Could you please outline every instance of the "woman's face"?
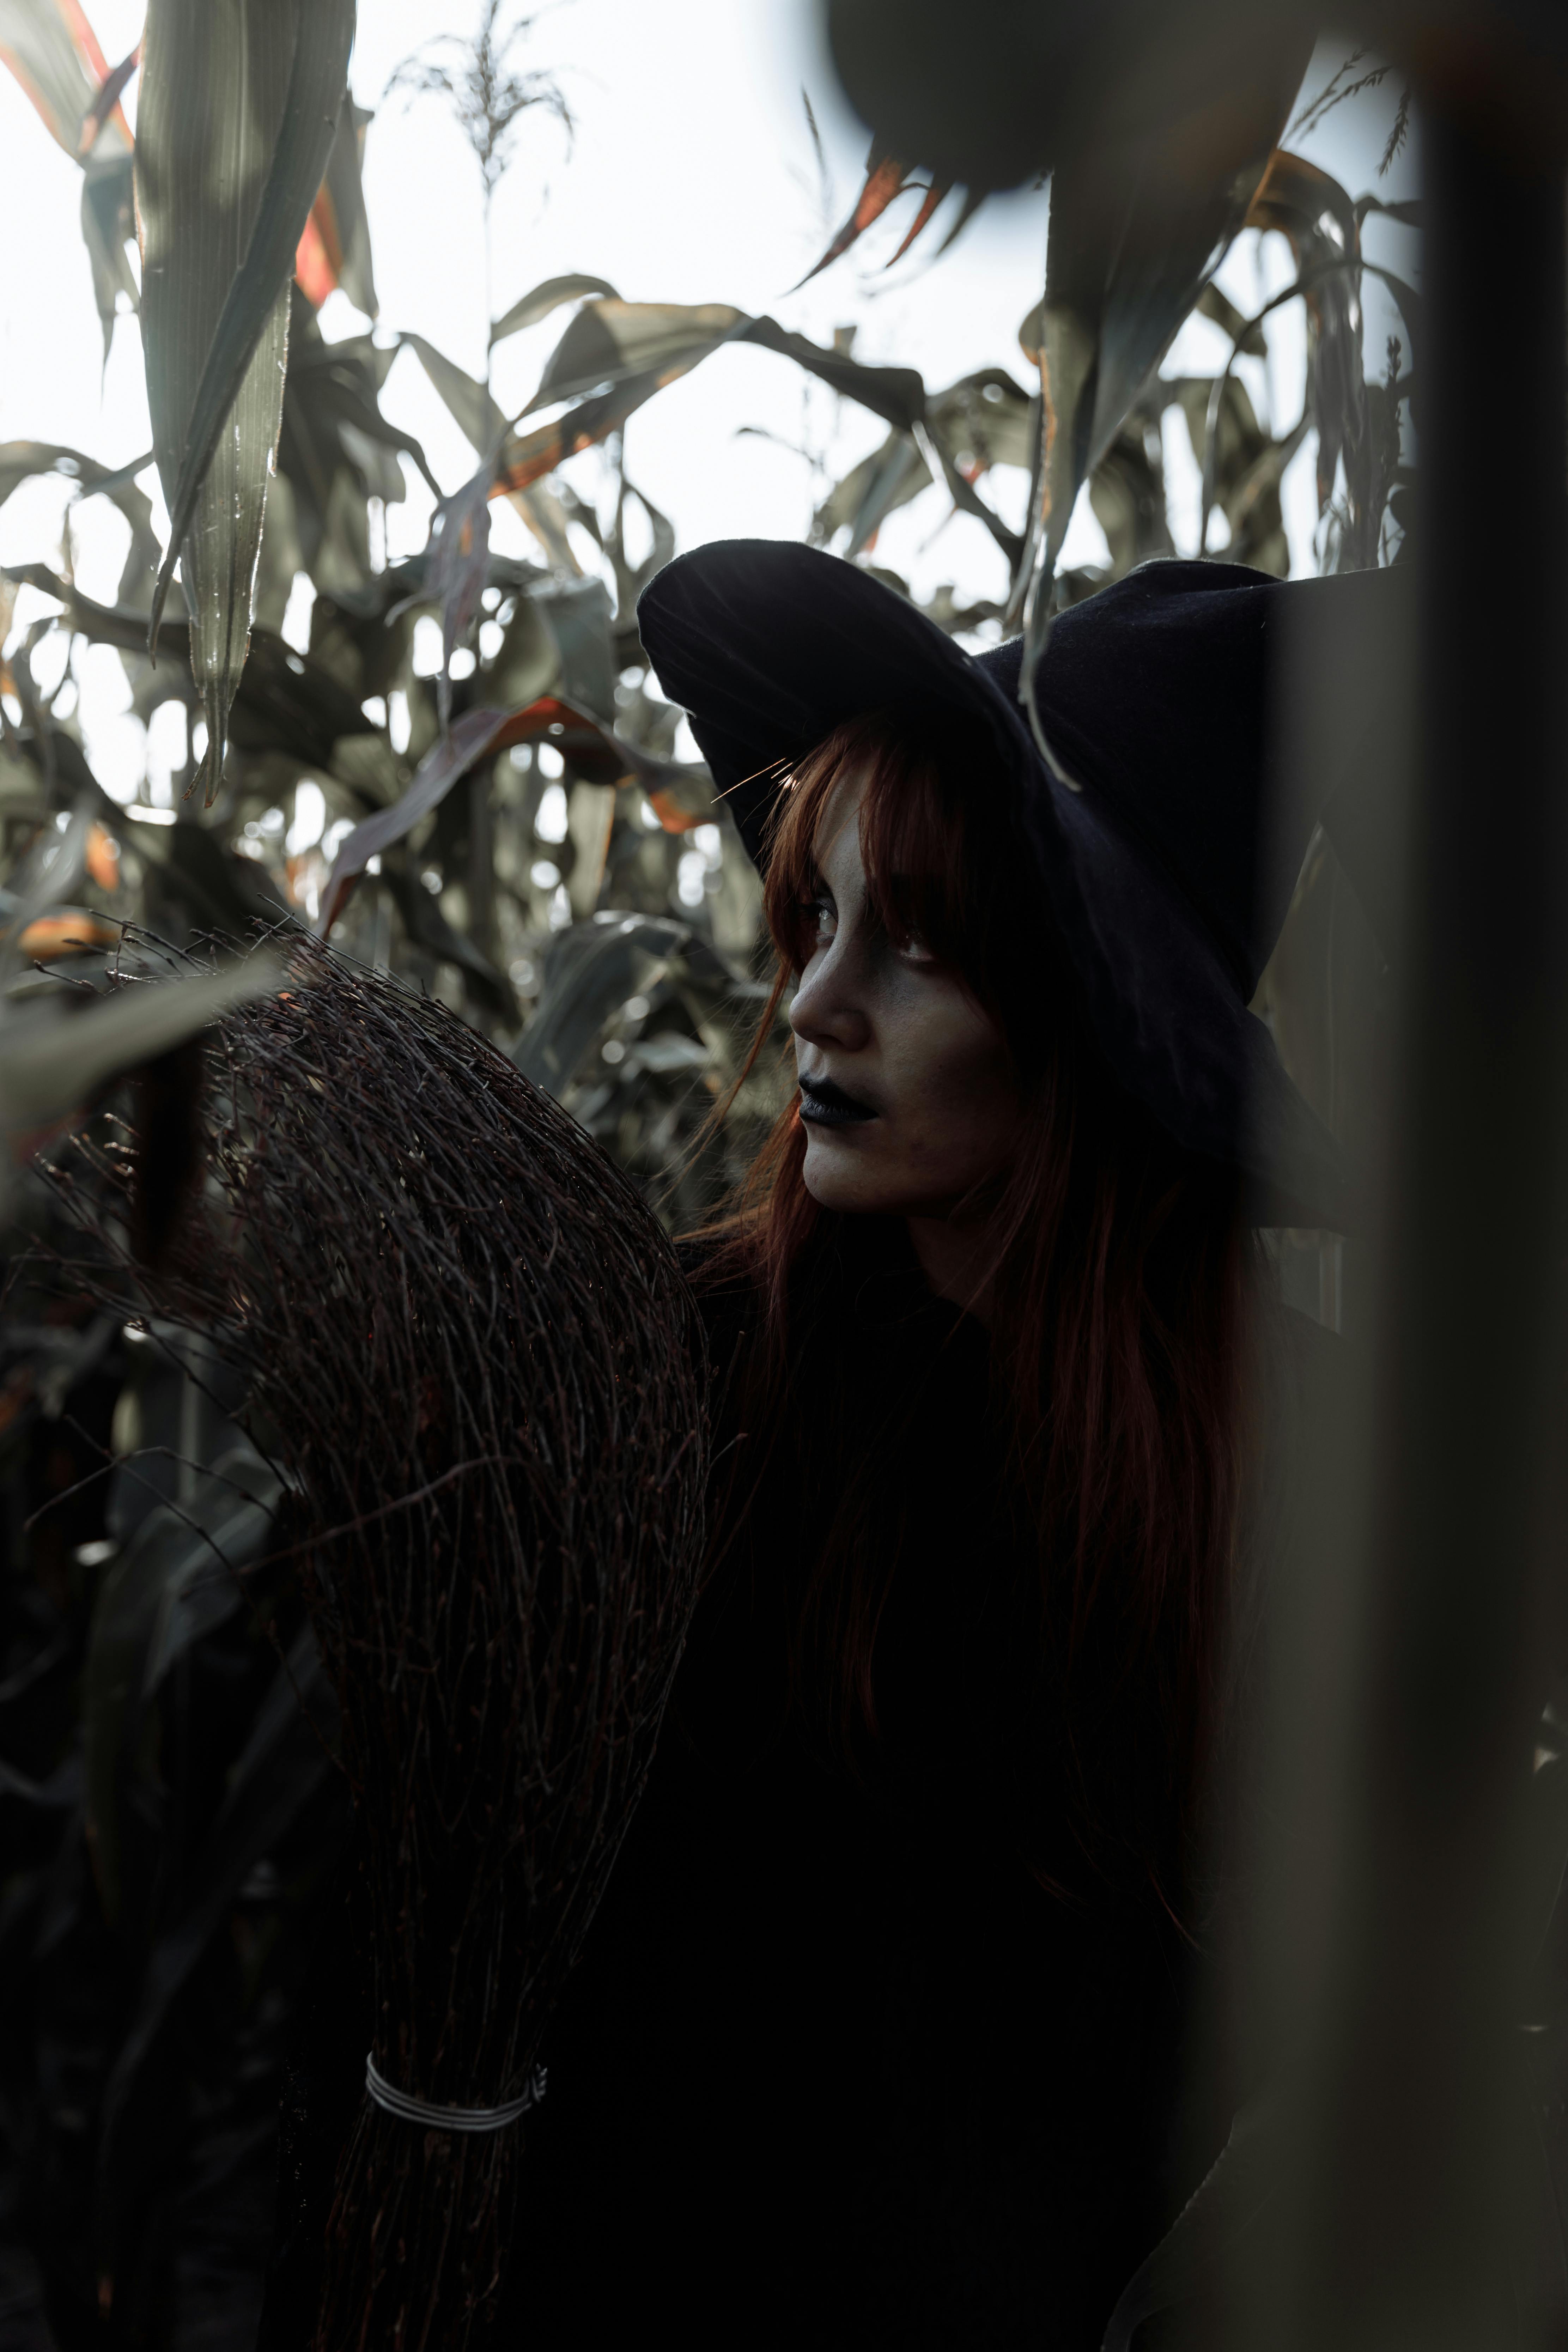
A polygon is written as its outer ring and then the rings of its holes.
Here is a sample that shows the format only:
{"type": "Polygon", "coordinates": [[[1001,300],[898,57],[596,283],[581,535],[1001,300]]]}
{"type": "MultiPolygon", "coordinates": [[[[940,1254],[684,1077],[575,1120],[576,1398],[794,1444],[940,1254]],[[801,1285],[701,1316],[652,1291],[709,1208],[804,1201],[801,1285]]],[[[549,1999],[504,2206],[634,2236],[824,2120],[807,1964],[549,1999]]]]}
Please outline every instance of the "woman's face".
{"type": "Polygon", "coordinates": [[[791,1013],[807,1146],[803,1176],[808,1192],[826,1209],[943,1219],[980,1184],[1006,1169],[1021,1120],[1019,1093],[1009,1052],[994,1023],[916,940],[900,948],[885,932],[867,902],[858,823],[862,782],[849,773],[828,800],[816,845],[820,886],[803,919],[807,955],[791,1013]]]}

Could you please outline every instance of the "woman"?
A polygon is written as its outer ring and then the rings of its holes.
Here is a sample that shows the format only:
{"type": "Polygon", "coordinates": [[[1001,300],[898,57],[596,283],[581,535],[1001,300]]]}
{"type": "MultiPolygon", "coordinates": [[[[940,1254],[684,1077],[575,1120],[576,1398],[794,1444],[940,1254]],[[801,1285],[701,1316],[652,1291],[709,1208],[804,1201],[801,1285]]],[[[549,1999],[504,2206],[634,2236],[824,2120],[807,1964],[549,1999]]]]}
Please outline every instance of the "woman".
{"type": "MultiPolygon", "coordinates": [[[[1215,2151],[1243,2084],[1216,2081],[1181,2106],[1187,2029],[1208,1932],[1209,1790],[1235,1717],[1257,1554],[1276,1488],[1254,1356],[1267,1288],[1249,1221],[1333,1223],[1342,1188],[1335,1155],[1245,1008],[1280,922],[1314,809],[1268,833],[1268,667],[1287,616],[1323,596],[1370,610],[1387,592],[1380,578],[1286,586],[1230,566],[1152,564],[1059,619],[1035,684],[1051,760],[1040,759],[1017,704],[1018,646],[971,658],[867,574],[803,548],[735,541],[672,563],[642,600],[643,638],[764,869],[767,918],[789,1003],[799,1089],[727,1220],[687,1248],[710,1330],[719,1444],[708,1574],[648,1788],[547,2042],[550,2095],[527,2125],[523,2210],[495,2341],[597,2347],[666,2334],[690,2346],[1095,2347],[1126,2280],[1215,2151]]],[[[285,2240],[270,2317],[321,2218],[307,2180],[358,2093],[359,2021],[319,1996],[307,2134],[285,2135],[285,2240]]]]}

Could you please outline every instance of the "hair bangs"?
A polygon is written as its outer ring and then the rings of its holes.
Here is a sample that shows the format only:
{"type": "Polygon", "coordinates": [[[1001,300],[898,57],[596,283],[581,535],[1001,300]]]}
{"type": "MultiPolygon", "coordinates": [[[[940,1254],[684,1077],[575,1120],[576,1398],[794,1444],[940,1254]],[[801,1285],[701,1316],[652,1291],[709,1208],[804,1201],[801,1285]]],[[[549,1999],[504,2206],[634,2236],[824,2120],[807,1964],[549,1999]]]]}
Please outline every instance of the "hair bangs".
{"type": "Polygon", "coordinates": [[[769,845],[763,908],[780,956],[797,972],[806,961],[807,911],[818,886],[823,834],[842,785],[859,784],[858,829],[868,901],[877,923],[900,945],[914,936],[998,1015],[1006,995],[988,938],[993,909],[977,903],[976,875],[993,863],[972,855],[976,816],[987,800],[969,735],[942,715],[870,713],[842,723],[798,764],[780,802],[769,845]]]}

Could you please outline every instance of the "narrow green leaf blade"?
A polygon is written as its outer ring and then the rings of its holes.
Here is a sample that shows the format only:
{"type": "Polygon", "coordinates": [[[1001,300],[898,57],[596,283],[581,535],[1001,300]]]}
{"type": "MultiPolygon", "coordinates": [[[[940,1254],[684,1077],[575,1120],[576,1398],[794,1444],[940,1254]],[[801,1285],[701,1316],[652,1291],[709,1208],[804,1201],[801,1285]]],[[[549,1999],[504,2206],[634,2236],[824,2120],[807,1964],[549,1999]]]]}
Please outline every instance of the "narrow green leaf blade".
{"type": "Polygon", "coordinates": [[[505,339],[537,323],[565,302],[596,295],[618,301],[616,289],[606,281],[592,275],[573,273],[546,279],[517,301],[491,328],[489,341],[492,348],[505,339]]]}
{"type": "Polygon", "coordinates": [[[144,346],[154,441],[173,530],[153,622],[175,552],[181,556],[193,622],[193,667],[207,718],[208,745],[204,766],[210,804],[221,770],[230,704],[245,658],[268,469],[280,420],[292,259],[336,130],[353,25],[353,0],[238,0],[216,9],[200,0],[154,0],[148,16],[137,146],[137,202],[142,249],[144,346]]]}
{"type": "Polygon", "coordinates": [[[326,938],[353,883],[370,859],[403,838],[419,819],[438,805],[455,783],[494,747],[512,715],[498,709],[478,709],[463,713],[425,757],[405,795],[391,808],[378,812],[355,827],[338,851],[322,898],[317,930],[326,938]]]}
{"type": "Polygon", "coordinates": [[[126,986],[99,1003],[65,1015],[38,1011],[0,1022],[0,1126],[26,1136],[72,1112],[115,1075],[170,1049],[231,1009],[278,984],[278,968],[268,957],[252,957],[232,967],[165,983],[126,986]]]}
{"type": "Polygon", "coordinates": [[[544,368],[538,390],[522,415],[601,389],[620,386],[647,375],[665,383],[690,370],[723,343],[739,336],[752,324],[745,313],[728,304],[629,303],[617,299],[591,301],[576,313],[544,368]]]}
{"type": "Polygon", "coordinates": [[[416,352],[433,387],[477,453],[494,447],[506,430],[507,417],[482,383],[479,383],[423,337],[408,331],[399,341],[416,352]]]}
{"type": "MultiPolygon", "coordinates": [[[[0,62],[9,67],[57,142],[74,158],[80,156],[82,126],[97,97],[107,68],[79,10],[69,13],[55,0],[0,0],[0,62]]],[[[100,137],[100,152],[129,152],[122,117],[111,115],[100,137]]]]}
{"type": "Polygon", "coordinates": [[[1291,33],[1268,50],[1266,70],[1248,58],[1222,108],[1211,91],[1196,110],[1176,112],[1150,131],[1100,141],[1061,163],[1053,175],[1045,299],[1023,338],[1036,342],[1041,373],[1042,460],[1036,512],[1018,583],[1030,572],[1021,693],[1033,716],[1032,682],[1049,625],[1057,562],[1080,487],[1105,453],[1244,221],[1300,85],[1310,37],[1291,33]]]}

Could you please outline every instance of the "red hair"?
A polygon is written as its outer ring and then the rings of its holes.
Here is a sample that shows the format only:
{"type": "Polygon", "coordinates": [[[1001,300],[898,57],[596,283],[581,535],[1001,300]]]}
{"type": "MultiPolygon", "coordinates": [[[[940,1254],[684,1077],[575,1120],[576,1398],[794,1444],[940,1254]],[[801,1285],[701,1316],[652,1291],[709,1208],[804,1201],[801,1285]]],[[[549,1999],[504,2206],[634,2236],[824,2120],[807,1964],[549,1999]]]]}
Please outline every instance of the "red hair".
{"type": "MultiPolygon", "coordinates": [[[[915,931],[998,1024],[1022,1083],[1023,1129],[1015,1160],[988,1200],[992,1393],[1007,1434],[1015,1503],[1039,1556],[1042,1638],[1061,1701],[1087,1735],[1069,1744],[1080,1842],[1101,1861],[1116,1851],[1164,1883],[1224,1713],[1226,1639],[1244,1480],[1237,1399],[1258,1247],[1243,1219],[1235,1173],[1182,1151],[1116,1085],[1094,1047],[1065,961],[1054,950],[1016,815],[974,736],[916,715],[873,714],[841,726],[798,765],[781,802],[769,848],[763,902],[780,967],[748,1070],[804,958],[803,910],[816,890],[817,837],[834,787],[847,769],[864,778],[858,820],[869,915],[897,939],[915,931]]],[[[879,1458],[897,1454],[889,1423],[857,1440],[858,1414],[797,1380],[799,1346],[820,1302],[835,1231],[855,1222],[821,1210],[802,1180],[805,1139],[795,1103],[778,1121],[717,1234],[713,1278],[744,1275],[762,1295],[762,1329],[744,1372],[741,1423],[769,1433],[764,1454],[806,1413],[837,1432],[837,1515],[805,1580],[791,1639],[792,1693],[826,1705],[841,1747],[878,1729],[873,1667],[879,1619],[898,1565],[895,1545],[875,1539],[879,1458]]],[[[718,1549],[737,1535],[766,1465],[740,1451],[719,1510],[718,1549]]]]}

